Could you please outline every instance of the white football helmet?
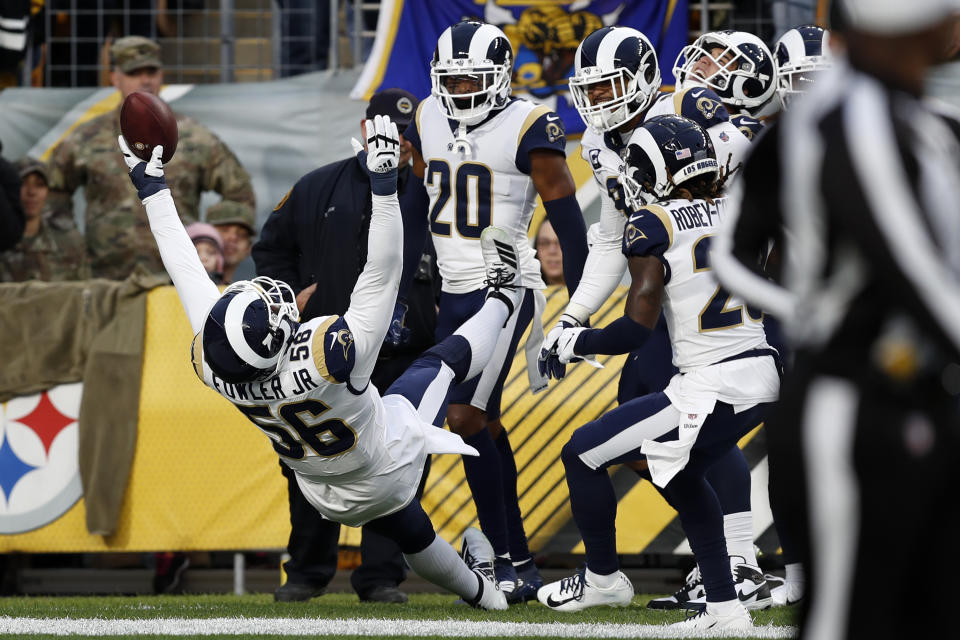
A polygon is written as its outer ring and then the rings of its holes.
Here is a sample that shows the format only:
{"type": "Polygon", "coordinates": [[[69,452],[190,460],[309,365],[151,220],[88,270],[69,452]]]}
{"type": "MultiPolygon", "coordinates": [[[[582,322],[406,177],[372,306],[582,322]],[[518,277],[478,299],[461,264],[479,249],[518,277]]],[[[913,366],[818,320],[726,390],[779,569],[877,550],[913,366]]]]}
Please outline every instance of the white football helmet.
{"type": "Polygon", "coordinates": [[[829,31],[816,25],[802,25],[789,30],[779,39],[775,48],[775,55],[778,66],[778,81],[777,92],[783,106],[787,108],[791,99],[807,91],[820,73],[833,66],[832,58],[829,47],[829,31]]]}
{"type": "Polygon", "coordinates": [[[490,111],[505,106],[510,96],[513,59],[512,48],[505,34],[496,26],[473,20],[464,20],[447,28],[438,39],[430,69],[432,92],[448,118],[469,126],[481,122],[490,111]],[[476,91],[467,93],[452,93],[449,87],[454,79],[468,77],[480,86],[476,91]]]}
{"type": "Polygon", "coordinates": [[[569,88],[576,107],[585,124],[595,132],[600,133],[616,129],[647,108],[653,101],[660,87],[661,79],[656,52],[648,39],[639,31],[626,27],[608,26],[593,32],[579,44],[575,59],[575,75],[569,79],[569,88]],[[593,105],[587,90],[598,83],[610,83],[612,99],[593,105]]]}
{"type": "Polygon", "coordinates": [[[683,48],[675,61],[673,70],[678,88],[685,89],[695,85],[707,86],[715,91],[724,103],[751,109],[761,106],[773,96],[777,88],[776,67],[772,54],[764,42],[755,35],[745,32],[728,30],[712,32],[701,35],[694,43],[683,48]],[[704,67],[710,70],[704,74],[704,67]]]}

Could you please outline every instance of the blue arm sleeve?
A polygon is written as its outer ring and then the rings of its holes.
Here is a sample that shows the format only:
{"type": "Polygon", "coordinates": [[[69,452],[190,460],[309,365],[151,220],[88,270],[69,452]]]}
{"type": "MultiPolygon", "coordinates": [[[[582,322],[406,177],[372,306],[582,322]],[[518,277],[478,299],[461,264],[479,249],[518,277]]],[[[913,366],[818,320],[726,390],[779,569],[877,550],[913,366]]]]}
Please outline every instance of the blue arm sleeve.
{"type": "Polygon", "coordinates": [[[405,300],[414,274],[418,266],[426,244],[429,197],[422,181],[410,172],[408,178],[410,182],[400,197],[400,206],[403,225],[403,262],[398,299],[405,300]]]}
{"type": "Polygon", "coordinates": [[[544,113],[532,123],[522,135],[519,141],[515,162],[518,169],[523,173],[529,175],[531,168],[529,156],[530,152],[536,149],[547,149],[557,151],[565,156],[566,141],[563,120],[552,111],[544,113]]]}
{"type": "Polygon", "coordinates": [[[580,333],[574,347],[574,352],[578,355],[615,355],[628,353],[642,346],[650,334],[652,330],[625,315],[603,328],[587,330],[580,333]]]}
{"type": "Polygon", "coordinates": [[[565,284],[570,295],[576,290],[581,278],[588,251],[585,222],[575,194],[553,200],[544,203],[546,215],[558,237],[561,246],[565,284]]]}

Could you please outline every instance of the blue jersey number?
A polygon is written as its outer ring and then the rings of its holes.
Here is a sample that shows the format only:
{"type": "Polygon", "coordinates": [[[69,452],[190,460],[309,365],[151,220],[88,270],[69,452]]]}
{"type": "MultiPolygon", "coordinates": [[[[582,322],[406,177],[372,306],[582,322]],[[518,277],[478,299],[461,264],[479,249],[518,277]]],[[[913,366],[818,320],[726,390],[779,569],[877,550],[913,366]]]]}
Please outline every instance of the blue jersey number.
{"type": "MultiPolygon", "coordinates": [[[[728,307],[732,297],[722,286],[718,286],[716,290],[699,314],[699,332],[706,332],[727,329],[742,325],[744,321],[743,312],[743,306],[728,307]]],[[[706,235],[696,240],[693,249],[694,273],[711,270],[710,259],[710,247],[713,235],[706,235]]],[[[748,306],[746,310],[749,318],[754,321],[761,321],[762,313],[752,309],[748,306]]]]}
{"type": "Polygon", "coordinates": [[[279,455],[294,459],[303,459],[306,454],[305,445],[321,457],[333,457],[349,451],[355,446],[357,437],[353,429],[341,419],[330,419],[317,422],[316,419],[329,410],[329,406],[317,400],[307,400],[300,402],[281,406],[276,417],[268,406],[235,406],[263,431],[275,435],[277,439],[271,438],[272,446],[279,455]]]}
{"type": "MultiPolygon", "coordinates": [[[[480,163],[464,162],[457,169],[455,177],[455,224],[458,234],[465,238],[479,239],[482,231],[491,224],[492,199],[492,173],[489,167],[480,163]],[[476,222],[470,223],[470,210],[474,202],[476,209],[476,222]]],[[[433,159],[429,163],[427,170],[427,183],[439,190],[430,214],[431,231],[434,235],[451,236],[451,223],[439,220],[451,194],[451,173],[449,164],[445,161],[433,159]]]]}

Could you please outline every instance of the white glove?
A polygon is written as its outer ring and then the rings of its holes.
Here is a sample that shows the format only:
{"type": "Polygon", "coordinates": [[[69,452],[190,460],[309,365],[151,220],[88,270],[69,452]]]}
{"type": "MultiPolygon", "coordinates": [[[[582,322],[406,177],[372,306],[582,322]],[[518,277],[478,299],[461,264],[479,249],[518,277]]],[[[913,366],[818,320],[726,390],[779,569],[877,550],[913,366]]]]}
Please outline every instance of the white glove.
{"type": "Polygon", "coordinates": [[[365,121],[366,141],[367,145],[365,153],[361,143],[352,137],[351,143],[360,160],[364,164],[371,179],[371,187],[374,194],[379,195],[388,195],[396,192],[396,182],[398,173],[400,149],[399,133],[396,126],[388,116],[379,115],[365,121]]]}
{"type": "Polygon", "coordinates": [[[574,351],[575,344],[580,333],[587,329],[583,327],[567,327],[562,330],[556,341],[556,350],[559,362],[562,364],[567,364],[581,360],[581,356],[577,355],[574,351]]]}
{"type": "Polygon", "coordinates": [[[128,167],[130,179],[138,191],[141,201],[168,187],[165,182],[162,162],[163,146],[157,146],[152,150],[150,161],[145,161],[134,155],[125,141],[124,136],[120,134],[118,141],[125,162],[128,167]]]}
{"type": "MultiPolygon", "coordinates": [[[[368,170],[375,173],[384,173],[399,166],[400,145],[398,129],[388,116],[379,115],[365,121],[367,161],[368,170]]],[[[356,138],[352,138],[351,143],[356,154],[365,148],[356,138]]]]}
{"type": "Polygon", "coordinates": [[[556,347],[557,357],[561,364],[567,364],[575,362],[583,361],[595,368],[601,369],[605,367],[596,360],[595,355],[576,354],[574,350],[579,334],[590,329],[583,327],[571,327],[563,330],[558,338],[556,347]]]}

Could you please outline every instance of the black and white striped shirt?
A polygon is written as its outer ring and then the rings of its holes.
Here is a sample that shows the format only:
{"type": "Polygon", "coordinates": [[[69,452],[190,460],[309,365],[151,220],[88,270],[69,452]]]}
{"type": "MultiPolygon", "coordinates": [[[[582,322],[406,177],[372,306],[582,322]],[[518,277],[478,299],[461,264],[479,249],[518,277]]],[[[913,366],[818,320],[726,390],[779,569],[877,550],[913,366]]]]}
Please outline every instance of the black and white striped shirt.
{"type": "Polygon", "coordinates": [[[796,347],[830,357],[822,358],[836,374],[855,373],[869,361],[877,341],[891,332],[892,325],[905,327],[911,336],[921,336],[923,350],[937,352],[937,360],[954,360],[960,351],[960,143],[950,124],[919,98],[892,87],[841,63],[758,140],[733,191],[727,231],[718,244],[713,261],[724,286],[783,320],[796,347]],[[782,266],[778,284],[770,281],[759,267],[758,256],[765,254],[771,240],[782,249],[782,266]]]}

